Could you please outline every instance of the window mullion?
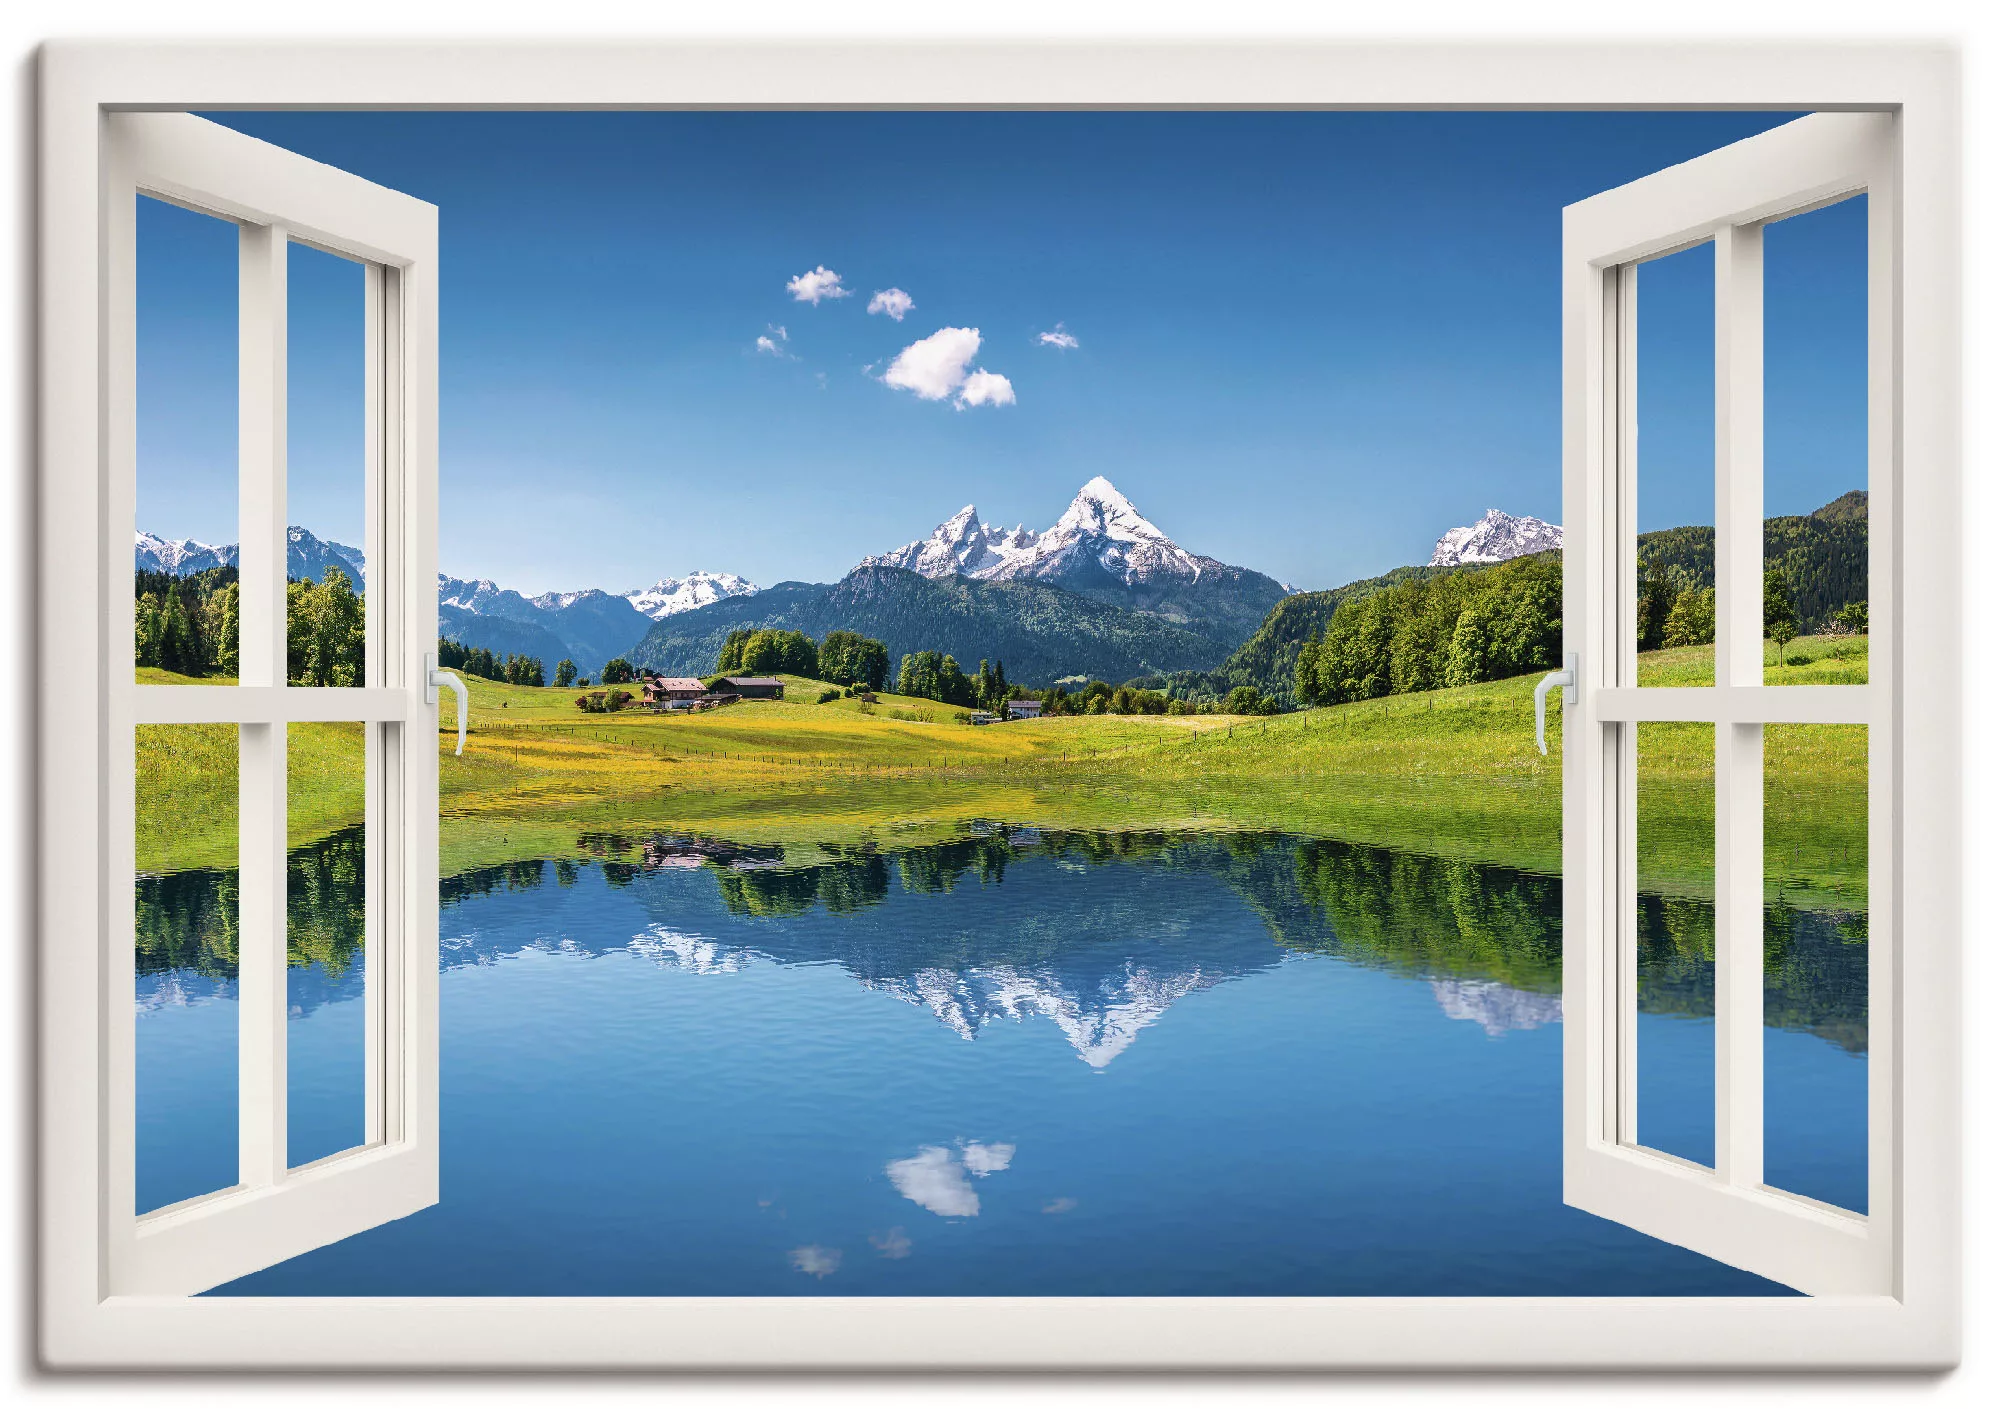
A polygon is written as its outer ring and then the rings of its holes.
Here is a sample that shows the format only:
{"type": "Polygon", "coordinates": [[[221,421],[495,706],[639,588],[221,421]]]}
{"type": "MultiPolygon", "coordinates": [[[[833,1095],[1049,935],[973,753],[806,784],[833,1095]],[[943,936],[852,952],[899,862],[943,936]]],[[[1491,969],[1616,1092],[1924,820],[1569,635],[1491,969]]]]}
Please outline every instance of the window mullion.
{"type": "MultiPolygon", "coordinates": [[[[1757,723],[1719,724],[1715,730],[1715,1167],[1720,1179],[1752,1188],[1763,1183],[1763,728],[1757,723]]],[[[1715,237],[1715,394],[1716,612],[1715,684],[1718,691],[1761,686],[1763,670],[1763,246],[1761,226],[1723,226],[1715,237]]]]}
{"type": "MultiPolygon", "coordinates": [[[[239,1179],[248,1187],[280,1182],[287,1168],[286,759],[287,729],[281,717],[239,727],[239,1179]]],[[[286,234],[281,227],[242,225],[239,238],[239,515],[240,679],[243,685],[283,688],[287,677],[286,355],[287,351],[286,234]]]]}

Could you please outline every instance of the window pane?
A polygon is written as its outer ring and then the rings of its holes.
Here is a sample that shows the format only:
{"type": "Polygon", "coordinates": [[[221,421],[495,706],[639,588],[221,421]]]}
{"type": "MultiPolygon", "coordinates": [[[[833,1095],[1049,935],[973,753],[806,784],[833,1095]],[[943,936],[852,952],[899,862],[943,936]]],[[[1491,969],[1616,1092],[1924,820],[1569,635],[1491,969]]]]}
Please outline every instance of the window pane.
{"type": "Polygon", "coordinates": [[[139,725],[136,752],[136,924],[135,947],[136,1211],[142,1213],[235,1185],[238,1177],[237,828],[238,734],[234,725],[139,725]]]}
{"type": "Polygon", "coordinates": [[[236,673],[238,228],[235,224],[141,196],[136,215],[136,425],[135,664],[142,683],[232,682],[236,673]]]}
{"type": "Polygon", "coordinates": [[[1771,725],[1765,731],[1765,878],[1766,1028],[1765,1057],[1766,1183],[1863,1213],[1867,1210],[1868,894],[1867,728],[1853,725],[1771,725]]]}
{"type": "Polygon", "coordinates": [[[294,724],[287,730],[288,844],[287,929],[288,1161],[296,1167],[365,1142],[366,1012],[364,975],[366,966],[365,725],[354,723],[294,724]]]}
{"type": "Polygon", "coordinates": [[[365,683],[362,602],[366,516],[365,269],[361,264],[293,242],[287,250],[288,317],[287,420],[288,595],[288,677],[295,683],[319,686],[358,686],[365,683]]]}
{"type": "Polygon", "coordinates": [[[1714,959],[1714,725],[1652,722],[1633,726],[1637,751],[1637,922],[1636,1142],[1705,1165],[1713,1165],[1715,1104],[1714,959]]]}
{"type": "Polygon", "coordinates": [[[1765,231],[1765,445],[1767,685],[1865,683],[1868,669],[1867,418],[1867,197],[1857,197],[1772,224],[1765,231]]]}
{"type": "Polygon", "coordinates": [[[1644,263],[1637,268],[1635,419],[1638,599],[1634,607],[1640,652],[1637,684],[1644,686],[1713,685],[1715,504],[1714,499],[1714,249],[1710,243],[1644,263]]]}

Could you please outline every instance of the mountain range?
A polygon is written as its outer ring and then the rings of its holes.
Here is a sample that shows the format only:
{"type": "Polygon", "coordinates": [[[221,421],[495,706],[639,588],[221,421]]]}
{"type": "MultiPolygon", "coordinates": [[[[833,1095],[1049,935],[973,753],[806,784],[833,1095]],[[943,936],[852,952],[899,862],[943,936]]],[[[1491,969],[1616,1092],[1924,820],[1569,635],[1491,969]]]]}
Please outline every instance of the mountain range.
{"type": "MultiPolygon", "coordinates": [[[[566,657],[591,678],[615,655],[670,674],[707,674],[732,629],[792,628],[816,637],[840,628],[883,640],[892,663],[919,649],[951,653],[967,668],[980,659],[1004,660],[1013,679],[1038,685],[1076,676],[1114,680],[1225,668],[1248,650],[1259,659],[1241,673],[1263,679],[1285,651],[1258,653],[1257,643],[1278,619],[1323,620],[1328,593],[1301,593],[1262,573],[1185,549],[1150,521],[1104,476],[1086,482],[1049,529],[987,525],[969,504],[922,538],[865,559],[836,583],[785,582],[763,589],[735,574],[698,571],[619,594],[592,588],[527,596],[491,581],[439,575],[439,632],[470,647],[539,657],[549,669],[566,657]]],[[[1433,559],[1450,554],[1469,567],[1533,551],[1561,528],[1496,512],[1441,539],[1433,559]]],[[[135,548],[137,567],[181,575],[237,562],[237,546],[169,540],[141,532],[135,548]]],[[[289,574],[315,580],[336,562],[361,579],[362,552],[295,527],[290,530],[289,574]]],[[[1285,628],[1283,644],[1296,656],[1295,633],[1285,628]]]]}
{"type": "MultiPolygon", "coordinates": [[[[169,540],[141,530],[135,534],[135,569],[185,576],[217,567],[239,565],[238,545],[211,545],[191,539],[169,540]]],[[[288,532],[287,576],[291,578],[320,581],[328,567],[340,565],[358,586],[363,578],[364,555],[361,549],[319,538],[301,526],[290,526],[288,532]]]]}
{"type": "Polygon", "coordinates": [[[1186,550],[1146,518],[1106,477],[1088,480],[1049,530],[987,525],[969,504],[922,538],[864,559],[837,584],[781,583],[756,597],[718,602],[657,623],[639,644],[632,660],[669,673],[699,673],[710,669],[729,631],[745,628],[795,629],[817,637],[832,629],[849,629],[883,641],[891,661],[925,648],[952,654],[967,668],[980,659],[1000,659],[1017,681],[1041,683],[1082,675],[1115,680],[1182,670],[1206,670],[1220,663],[1291,590],[1274,578],[1186,550]]]}
{"type": "MultiPolygon", "coordinates": [[[[650,587],[614,594],[595,589],[544,593],[531,599],[488,580],[438,576],[440,633],[470,646],[539,657],[549,669],[564,657],[573,660],[585,676],[599,674],[605,661],[630,651],[654,622],[728,598],[753,594],[760,589],[737,574],[695,571],[682,578],[664,578],[650,587]]],[[[185,577],[212,568],[239,565],[238,544],[214,545],[191,539],[171,540],[140,530],[135,537],[135,569],[185,577]]],[[[297,525],[288,528],[288,578],[319,581],[330,566],[340,565],[359,586],[365,578],[363,550],[320,537],[297,525]]]]}

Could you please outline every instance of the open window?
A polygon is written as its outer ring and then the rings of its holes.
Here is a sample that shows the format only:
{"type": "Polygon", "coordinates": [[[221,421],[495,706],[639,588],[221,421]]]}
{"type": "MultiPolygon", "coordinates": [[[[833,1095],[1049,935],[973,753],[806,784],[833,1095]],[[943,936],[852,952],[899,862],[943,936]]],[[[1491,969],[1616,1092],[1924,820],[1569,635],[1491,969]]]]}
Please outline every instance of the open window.
{"type": "Polygon", "coordinates": [[[1890,747],[1898,732],[1897,491],[1895,120],[1887,114],[1829,113],[1807,117],[1568,207],[1564,226],[1565,646],[1577,668],[1576,704],[1566,713],[1564,786],[1565,1199],[1573,1205],[1815,1295],[1892,1295],[1897,1221],[1895,983],[1898,950],[1892,817],[1902,809],[1890,747]],[[1872,625],[1867,683],[1766,685],[1764,235],[1779,222],[1845,200],[1866,201],[1867,581],[1872,625]],[[1765,1037],[1766,855],[1779,818],[1765,815],[1767,729],[1836,726],[1866,793],[1854,800],[1862,815],[1867,1003],[1866,1196],[1855,1209],[1819,1201],[1767,1168],[1765,1037]],[[1638,658],[1640,448],[1649,430],[1638,396],[1645,379],[1638,292],[1646,263],[1706,245],[1712,249],[1714,314],[1713,682],[1642,688],[1638,658]],[[1644,835],[1649,777],[1642,751],[1677,728],[1713,736],[1712,935],[1696,941],[1713,1007],[1713,1129],[1674,1149],[1648,1126],[1643,1110],[1641,875],[1657,844],[1644,835]]]}
{"type": "MultiPolygon", "coordinates": [[[[933,46],[923,57],[870,46],[545,46],[534,54],[476,45],[50,45],[41,63],[36,905],[39,1342],[49,1368],[1058,1368],[1909,1368],[1956,1362],[1960,1311],[1960,574],[1957,67],[1949,50],[1896,45],[1646,46],[933,46]],[[752,109],[805,108],[1663,109],[1821,112],[1568,207],[1563,230],[1565,653],[1573,663],[1562,730],[1563,1199],[1590,1213],[1770,1279],[1808,1296],[836,1296],[816,1282],[786,1296],[496,1295],[490,1297],[195,1295],[439,1203],[437,614],[438,212],[430,205],[188,114],[207,111],[752,109]],[[1826,209],[1866,210],[1867,583],[1871,650],[1864,682],[1777,687],[1765,676],[1764,265],[1784,223],[1826,209]],[[1866,975],[1865,1184],[1859,1196],[1795,1177],[1770,1116],[1784,1098],[1768,1067],[1766,879],[1784,817],[1768,779],[1781,730],[1860,739],[1866,975]],[[144,220],[163,209],[204,222],[225,260],[234,433],[219,447],[239,554],[231,667],[173,682],[137,669],[133,538],[142,506],[144,220]],[[135,1010],[150,896],[144,804],[141,735],[203,730],[227,768],[229,883],[205,894],[228,939],[227,1098],[213,1165],[170,1188],[144,1175],[144,1051],[135,1010]],[[1712,262],[1714,397],[1713,683],[1661,681],[1640,654],[1643,284],[1660,263],[1699,248],[1712,262]],[[293,670],[287,425],[308,267],[324,261],[355,292],[365,507],[356,520],[361,663],[332,677],[293,670]],[[355,1108],[336,1138],[303,1140],[287,891],[296,867],[293,746],[322,727],[350,732],[364,896],[355,908],[355,1108]],[[1699,1141],[1658,1132],[1646,1102],[1648,753],[1660,728],[1703,740],[1708,926],[1688,948],[1709,965],[1714,1053],[1699,1141]]],[[[1451,1200],[1478,1219],[1479,1130],[1461,1127],[1411,1226],[1451,1200]]],[[[1071,1198],[1021,1202],[1027,1225],[1069,1238],[1071,1198]]],[[[805,1246],[787,1275],[819,1278],[826,1248],[805,1246]]],[[[901,1258],[900,1228],[870,1248],[901,1258]]]]}
{"type": "Polygon", "coordinates": [[[436,210],[431,206],[185,113],[117,113],[104,118],[105,538],[102,665],[107,713],[105,899],[97,982],[105,1057],[97,1120],[103,1136],[101,1295],[189,1295],[437,1201],[437,764],[423,658],[435,638],[436,470],[434,443],[436,210]],[[166,202],[235,237],[238,414],[235,495],[240,534],[226,667],[212,683],[136,673],[132,544],[135,528],[140,203],[166,202]],[[152,829],[190,826],[187,799],[150,797],[135,761],[161,737],[210,740],[236,773],[235,865],[225,886],[201,899],[234,980],[234,1062],[234,1159],[183,1198],[141,1188],[137,1109],[149,1062],[135,1038],[135,940],[149,924],[188,926],[189,894],[148,894],[136,831],[142,814],[152,829]],[[355,1123],[326,1152],[299,1138],[288,1104],[294,1001],[288,990],[288,733],[342,726],[366,815],[353,849],[365,871],[365,900],[347,942],[363,991],[355,1123]],[[301,255],[340,260],[359,299],[364,554],[347,668],[303,671],[292,589],[318,571],[288,562],[287,455],[288,263],[301,255]]]}

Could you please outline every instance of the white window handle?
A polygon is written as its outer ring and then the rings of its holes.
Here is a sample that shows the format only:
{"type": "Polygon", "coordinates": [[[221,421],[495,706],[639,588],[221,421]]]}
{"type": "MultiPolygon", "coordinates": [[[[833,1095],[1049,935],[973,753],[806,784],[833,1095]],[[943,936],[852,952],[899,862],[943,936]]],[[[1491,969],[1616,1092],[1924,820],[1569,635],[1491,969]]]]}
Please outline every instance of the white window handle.
{"type": "Polygon", "coordinates": [[[454,755],[462,755],[467,727],[469,695],[466,684],[457,673],[437,667],[438,656],[433,653],[424,657],[426,671],[425,704],[434,706],[439,703],[438,689],[441,685],[451,688],[455,693],[457,705],[457,745],[454,755]]]}
{"type": "Polygon", "coordinates": [[[1562,706],[1567,706],[1574,703],[1577,685],[1578,657],[1577,653],[1567,653],[1563,669],[1548,673],[1536,686],[1534,700],[1537,747],[1546,757],[1545,722],[1546,700],[1549,690],[1560,685],[1563,689],[1562,706]]]}

